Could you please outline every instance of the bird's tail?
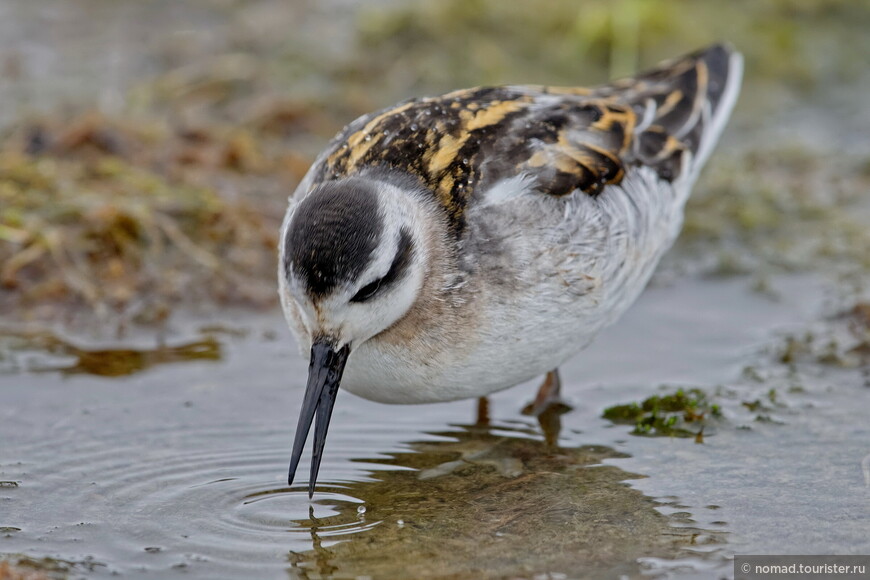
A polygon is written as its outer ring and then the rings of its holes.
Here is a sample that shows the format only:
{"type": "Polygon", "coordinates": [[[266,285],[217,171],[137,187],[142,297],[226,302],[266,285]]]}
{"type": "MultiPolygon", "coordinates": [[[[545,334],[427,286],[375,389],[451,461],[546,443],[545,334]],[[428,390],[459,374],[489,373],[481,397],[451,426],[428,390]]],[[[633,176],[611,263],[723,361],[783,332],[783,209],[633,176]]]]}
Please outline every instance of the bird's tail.
{"type": "Polygon", "coordinates": [[[679,58],[665,62],[630,79],[621,80],[601,88],[605,93],[610,89],[633,108],[639,120],[635,133],[640,134],[646,131],[660,132],[677,140],[693,154],[689,167],[693,176],[697,176],[716,144],[736,102],[742,78],[743,60],[740,54],[728,45],[716,44],[679,58]]]}

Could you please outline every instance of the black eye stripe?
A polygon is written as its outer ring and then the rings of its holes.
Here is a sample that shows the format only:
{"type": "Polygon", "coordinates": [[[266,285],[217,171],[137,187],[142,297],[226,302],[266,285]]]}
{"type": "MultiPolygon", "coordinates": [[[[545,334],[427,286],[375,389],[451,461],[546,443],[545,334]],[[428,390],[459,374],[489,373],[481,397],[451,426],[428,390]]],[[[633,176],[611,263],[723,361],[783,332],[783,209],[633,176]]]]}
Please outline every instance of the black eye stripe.
{"type": "Polygon", "coordinates": [[[367,301],[375,295],[379,290],[384,278],[380,278],[369,284],[361,288],[349,301],[358,303],[367,301]]]}
{"type": "Polygon", "coordinates": [[[390,286],[402,276],[410,263],[413,256],[414,248],[412,237],[407,229],[403,228],[400,231],[400,237],[397,252],[389,270],[385,276],[370,283],[361,288],[349,301],[359,303],[367,301],[376,295],[385,288],[390,286]]]}

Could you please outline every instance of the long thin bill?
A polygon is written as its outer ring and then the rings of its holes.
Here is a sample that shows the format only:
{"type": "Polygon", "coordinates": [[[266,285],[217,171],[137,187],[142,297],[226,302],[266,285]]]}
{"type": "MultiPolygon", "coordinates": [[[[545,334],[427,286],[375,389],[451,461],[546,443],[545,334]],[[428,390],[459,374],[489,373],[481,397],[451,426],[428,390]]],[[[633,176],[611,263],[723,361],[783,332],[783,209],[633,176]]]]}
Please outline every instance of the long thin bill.
{"type": "Polygon", "coordinates": [[[339,387],[338,382],[333,385],[328,385],[324,387],[321,393],[320,400],[316,412],[312,460],[310,468],[309,489],[309,497],[313,496],[314,489],[320,466],[328,428],[339,387]]]}
{"type": "Polygon", "coordinates": [[[308,380],[296,431],[288,477],[288,484],[292,485],[301,455],[312,423],[316,415],[314,450],[309,483],[309,496],[312,497],[321,460],[330,418],[347,358],[350,351],[348,344],[335,351],[330,339],[319,339],[312,344],[308,380]]]}

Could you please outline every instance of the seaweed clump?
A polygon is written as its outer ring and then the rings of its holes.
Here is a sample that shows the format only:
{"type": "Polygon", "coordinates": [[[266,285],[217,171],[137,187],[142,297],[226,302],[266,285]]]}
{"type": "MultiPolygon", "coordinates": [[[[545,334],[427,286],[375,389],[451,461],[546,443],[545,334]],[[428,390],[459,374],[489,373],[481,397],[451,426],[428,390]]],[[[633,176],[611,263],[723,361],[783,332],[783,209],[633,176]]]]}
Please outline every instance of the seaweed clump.
{"type": "Polygon", "coordinates": [[[703,431],[710,418],[722,416],[720,406],[711,403],[705,392],[697,388],[685,390],[679,387],[673,394],[654,395],[640,402],[612,406],[604,410],[603,417],[617,424],[635,425],[631,434],[645,436],[695,437],[697,442],[703,442],[703,431]]]}
{"type": "Polygon", "coordinates": [[[105,320],[111,313],[143,323],[163,320],[175,305],[215,304],[271,307],[275,302],[274,277],[279,212],[272,212],[267,200],[238,194],[264,190],[253,182],[269,172],[285,197],[297,178],[282,180],[277,162],[263,154],[253,136],[241,129],[173,127],[131,121],[117,122],[95,113],[71,119],[31,121],[12,129],[0,149],[0,310],[26,320],[51,318],[57,313],[84,312],[105,320]]]}

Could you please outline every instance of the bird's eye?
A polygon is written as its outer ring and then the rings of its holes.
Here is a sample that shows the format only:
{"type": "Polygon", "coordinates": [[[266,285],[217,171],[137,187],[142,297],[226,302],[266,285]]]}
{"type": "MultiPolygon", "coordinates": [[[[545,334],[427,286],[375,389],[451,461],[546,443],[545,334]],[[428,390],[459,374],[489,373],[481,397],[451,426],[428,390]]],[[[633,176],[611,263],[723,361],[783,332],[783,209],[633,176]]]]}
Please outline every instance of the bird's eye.
{"type": "Polygon", "coordinates": [[[362,287],[350,300],[350,302],[361,303],[368,301],[383,289],[389,287],[402,277],[411,261],[414,250],[411,234],[403,227],[400,232],[400,236],[398,244],[398,249],[388,272],[382,277],[362,287]]]}
{"type": "Polygon", "coordinates": [[[349,301],[357,303],[365,302],[372,298],[379,291],[382,282],[385,278],[380,278],[368,284],[361,288],[349,301]]]}

